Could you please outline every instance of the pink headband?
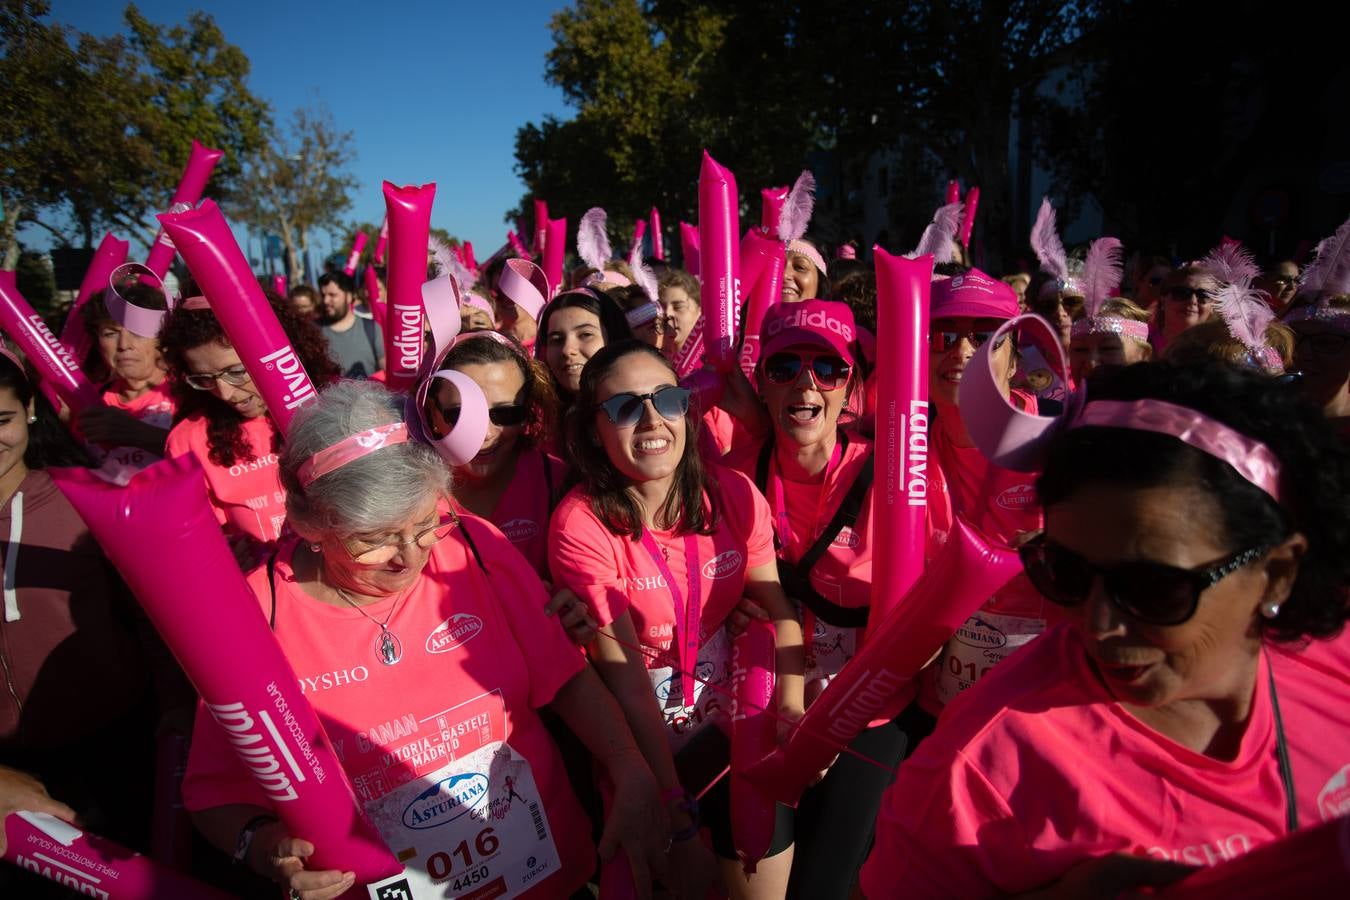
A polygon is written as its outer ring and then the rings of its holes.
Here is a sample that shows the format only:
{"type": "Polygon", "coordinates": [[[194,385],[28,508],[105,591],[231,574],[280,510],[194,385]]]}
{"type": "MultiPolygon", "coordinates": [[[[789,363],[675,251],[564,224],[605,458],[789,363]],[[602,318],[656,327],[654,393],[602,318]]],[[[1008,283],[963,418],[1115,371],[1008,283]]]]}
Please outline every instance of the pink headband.
{"type": "Polygon", "coordinates": [[[1038,292],[1038,298],[1044,298],[1053,293],[1062,293],[1074,296],[1085,296],[1080,280],[1072,276],[1064,280],[1052,278],[1041,285],[1038,292]]]}
{"type": "Polygon", "coordinates": [[[1311,303],[1291,309],[1283,318],[1283,322],[1287,324],[1308,321],[1316,321],[1332,327],[1341,332],[1350,332],[1350,307],[1334,307],[1315,303],[1311,303]]]}
{"type": "Polygon", "coordinates": [[[583,286],[596,286],[602,283],[618,286],[630,286],[632,283],[630,279],[618,272],[606,270],[602,270],[592,273],[583,280],[583,286]]]}
{"type": "Polygon", "coordinates": [[[789,242],[786,249],[790,253],[797,253],[807,257],[819,269],[822,274],[829,274],[825,261],[817,248],[808,241],[797,239],[789,242]]]}
{"type": "Polygon", "coordinates": [[[495,316],[495,312],[488,300],[480,295],[471,291],[462,296],[463,305],[476,308],[485,311],[491,316],[495,316]]]}
{"type": "Polygon", "coordinates": [[[625,312],[625,318],[631,328],[637,328],[656,319],[663,311],[657,303],[649,301],[635,308],[625,312]]]}
{"type": "Polygon", "coordinates": [[[477,330],[462,333],[455,337],[450,346],[452,349],[471,339],[480,338],[492,340],[508,348],[518,355],[521,355],[521,348],[504,335],[494,330],[477,330]]]}
{"type": "Polygon", "coordinates": [[[1105,334],[1109,333],[1132,338],[1147,343],[1149,336],[1149,328],[1147,323],[1111,316],[1083,317],[1072,324],[1071,337],[1076,337],[1094,334],[1105,334]]]}
{"type": "Polygon", "coordinates": [[[1043,330],[1047,346],[1053,346],[1065,370],[1068,366],[1053,327],[1041,317],[1030,313],[1007,321],[983,344],[963,372],[958,395],[963,420],[975,444],[994,465],[1018,471],[1033,471],[1041,466],[1047,445],[1060,429],[1095,426],[1140,430],[1169,435],[1233,467],[1241,476],[1279,502],[1279,460],[1267,446],[1195,410],[1153,398],[1133,401],[1089,400],[1082,388],[1067,398],[1063,415],[1056,417],[1039,416],[1017,409],[1002,395],[994,375],[991,351],[1001,336],[1021,327],[1043,330]]]}
{"type": "Polygon", "coordinates": [[[302,487],[306,488],[319,478],[382,448],[407,442],[409,438],[406,424],[400,422],[368,429],[350,436],[332,446],[317,452],[302,464],[297,471],[297,478],[302,487]]]}

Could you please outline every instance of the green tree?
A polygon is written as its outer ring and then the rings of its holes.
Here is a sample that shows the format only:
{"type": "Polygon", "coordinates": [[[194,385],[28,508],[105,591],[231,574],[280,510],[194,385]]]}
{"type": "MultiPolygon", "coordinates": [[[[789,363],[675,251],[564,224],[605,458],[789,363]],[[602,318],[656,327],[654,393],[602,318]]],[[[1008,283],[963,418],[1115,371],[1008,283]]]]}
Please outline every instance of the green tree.
{"type": "Polygon", "coordinates": [[[148,245],[155,231],[154,213],[163,210],[177,183],[192,139],[226,150],[209,190],[215,197],[227,197],[237,182],[240,158],[261,144],[270,117],[266,104],[247,90],[248,59],[229,42],[209,15],[193,13],[186,24],[165,28],[150,23],[133,4],[125,12],[128,34],[99,38],[47,20],[49,8],[45,0],[1,0],[0,11],[0,155],[0,192],[7,215],[0,227],[0,250],[9,269],[17,259],[16,229],[20,223],[36,223],[66,245],[76,238],[91,246],[97,231],[111,228],[148,245]]]}
{"type": "Polygon", "coordinates": [[[355,158],[351,132],[339,131],[326,108],[298,109],[293,113],[289,132],[276,134],[247,159],[238,190],[228,208],[243,221],[263,231],[278,235],[283,242],[292,279],[301,274],[300,255],[308,249],[311,233],[320,229],[342,235],[344,226],[342,216],[352,205],[349,195],[358,184],[347,168],[355,158]]]}

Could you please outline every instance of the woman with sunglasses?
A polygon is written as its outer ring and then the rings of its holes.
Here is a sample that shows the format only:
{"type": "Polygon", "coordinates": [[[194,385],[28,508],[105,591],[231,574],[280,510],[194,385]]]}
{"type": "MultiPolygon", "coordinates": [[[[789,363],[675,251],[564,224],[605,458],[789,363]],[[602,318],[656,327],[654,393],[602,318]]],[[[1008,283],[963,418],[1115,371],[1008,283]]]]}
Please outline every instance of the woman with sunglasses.
{"type": "MultiPolygon", "coordinates": [[[[768,506],[747,477],[731,470],[704,465],[696,448],[698,420],[668,361],[655,349],[634,340],[606,346],[589,361],[581,377],[576,407],[568,426],[568,447],[580,481],[559,505],[550,527],[550,564],[557,584],[580,595],[600,625],[600,634],[589,646],[590,657],[617,698],[660,787],[672,817],[671,877],[677,897],[702,898],[717,869],[698,837],[700,804],[721,845],[730,842],[725,779],[698,803],[693,800],[728,764],[728,749],[717,722],[725,723],[731,647],[723,622],[745,594],[767,610],[777,632],[778,662],[777,714],[790,722],[803,714],[801,630],[778,582],[768,506]]],[[[784,896],[792,853],[784,851],[763,861],[748,884],[734,856],[720,867],[733,896],[784,896]]]]}
{"type": "MultiPolygon", "coordinates": [[[[249,578],[260,605],[338,752],[357,797],[388,843],[411,869],[422,869],[447,896],[502,880],[500,893],[540,898],[567,897],[583,886],[596,864],[589,823],[571,790],[561,759],[536,711],[548,705],[583,741],[615,783],[615,803],[600,842],[602,853],[627,851],[637,871],[664,848],[664,817],[654,782],[614,700],[559,625],[545,616],[545,590],[508,541],[486,522],[445,512],[451,477],[436,450],[408,436],[403,398],[369,382],[342,381],[296,415],[279,461],[289,523],[295,531],[249,578]],[[475,814],[450,816],[430,832],[409,825],[409,809],[429,810],[424,797],[447,784],[464,783],[475,814]]],[[[353,887],[353,873],[307,869],[314,846],[286,828],[205,708],[201,708],[184,789],[185,800],[207,840],[305,900],[327,900],[353,887]]]]}
{"type": "Polygon", "coordinates": [[[632,338],[632,330],[617,303],[602,291],[588,286],[565,291],[554,298],[541,311],[538,322],[539,338],[535,345],[535,356],[547,365],[564,408],[569,406],[579,388],[581,372],[587,361],[607,344],[632,338]]]}
{"type": "Polygon", "coordinates": [[[1066,619],[950,706],[935,732],[904,765],[884,802],[876,844],[860,880],[867,898],[1019,895],[1045,897],[1111,896],[1165,883],[1350,811],[1345,784],[1350,757],[1350,634],[1344,630],[1350,581],[1350,457],[1312,407],[1292,401],[1287,388],[1258,373],[1230,367],[1147,364],[1095,374],[1072,418],[1030,436],[1005,410],[988,433],[989,450],[1044,460],[1036,498],[1045,510],[1045,532],[1021,549],[1026,574],[1066,619]]]}
{"type": "Polygon", "coordinates": [[[1169,343],[1189,327],[1208,320],[1215,314],[1215,300],[1219,286],[1218,281],[1197,260],[1183,264],[1171,272],[1164,281],[1162,291],[1162,302],[1158,309],[1155,344],[1160,351],[1165,350],[1169,343]]]}
{"type": "MultiPolygon", "coordinates": [[[[275,464],[283,441],[243,363],[204,297],[189,297],[166,316],[158,338],[168,368],[179,419],[167,436],[166,458],[194,454],[204,471],[211,503],[241,562],[251,565],[261,558],[260,547],[278,539],[285,516],[284,495],[275,464]]],[[[289,303],[272,297],[270,305],[310,379],[319,387],[338,377],[339,371],[315,322],[300,317],[289,303]]]]}
{"type": "MultiPolygon", "coordinates": [[[[763,353],[755,377],[772,428],[765,440],[734,449],[727,462],[754,479],[773,513],[780,580],[799,615],[807,642],[805,695],[809,704],[859,648],[871,598],[873,443],[844,425],[857,416],[849,401],[858,376],[853,351],[857,329],[850,307],[834,301],[809,300],[773,307],[765,317],[763,353]]],[[[806,791],[778,840],[793,843],[793,864],[789,897],[846,899],[851,886],[851,874],[861,865],[869,844],[881,795],[903,753],[906,738],[897,724],[890,723],[864,731],[849,747],[876,766],[845,753],[832,765],[822,781],[806,791]]],[[[739,626],[741,615],[768,616],[747,602],[732,619],[739,626]]],[[[732,857],[735,847],[718,846],[720,855],[732,857]]]]}
{"type": "Polygon", "coordinates": [[[1343,437],[1350,439],[1350,293],[1339,293],[1318,301],[1313,297],[1299,299],[1284,320],[1294,333],[1294,367],[1300,374],[1300,385],[1305,396],[1321,408],[1332,424],[1343,437]]]}
{"type": "MultiPolygon", "coordinates": [[[[543,448],[553,431],[557,415],[557,400],[551,379],[541,364],[526,357],[523,349],[513,339],[496,332],[484,331],[460,334],[435,370],[450,369],[467,375],[481,388],[488,402],[489,426],[480,452],[465,465],[454,467],[454,502],[458,511],[471,513],[492,522],[517,547],[541,577],[548,577],[546,538],[550,514],[560,494],[565,472],[564,464],[543,448]]],[[[446,436],[459,416],[459,398],[451,382],[436,379],[426,398],[425,418],[435,440],[446,436]]]]}

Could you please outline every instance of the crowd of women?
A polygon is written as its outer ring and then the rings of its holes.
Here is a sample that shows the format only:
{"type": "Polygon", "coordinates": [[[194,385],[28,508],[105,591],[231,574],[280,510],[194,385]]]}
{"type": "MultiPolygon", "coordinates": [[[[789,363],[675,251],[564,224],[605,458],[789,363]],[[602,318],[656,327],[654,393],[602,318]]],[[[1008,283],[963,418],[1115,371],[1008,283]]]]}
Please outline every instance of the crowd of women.
{"type": "MultiPolygon", "coordinates": [[[[142,279],[114,285],[80,310],[105,405],[73,416],[52,407],[19,357],[0,355],[0,539],[5,536],[0,811],[44,811],[143,849],[158,797],[151,788],[156,731],[192,737],[181,793],[198,833],[194,872],[241,895],[334,898],[356,886],[354,872],[312,867],[310,835],[291,833],[192,690],[46,469],[84,465],[123,485],[161,458],[195,457],[221,529],[363,806],[372,813],[399,787],[489,771],[483,816],[443,824],[446,896],[590,897],[605,863],[625,858],[638,896],[773,898],[1095,896],[1164,885],[1350,811],[1350,453],[1350,231],[1328,240],[1304,269],[1280,259],[1260,271],[1231,243],[1193,262],[1138,255],[1121,277],[1118,244],[1094,242],[1081,263],[1065,254],[1044,211],[1033,237],[1041,271],[994,278],[965,263],[961,246],[944,247],[930,291],[927,557],[934,558],[961,522],[1021,556],[1021,571],[981,605],[905,688],[900,715],[861,730],[793,807],[777,806],[770,849],[751,872],[736,851],[727,779],[733,639],[760,620],[773,626],[776,678],[772,711],[782,739],[864,644],[872,600],[873,524],[877,289],[870,266],[799,237],[787,245],[781,298],[765,315],[754,369],[731,368],[715,408],[681,385],[682,365],[703,328],[697,277],[660,264],[654,281],[617,259],[576,268],[536,315],[503,292],[501,260],[466,279],[461,330],[406,399],[373,379],[345,379],[315,319],[316,292],[301,285],[269,305],[320,394],[282,434],[220,321],[189,281],[176,304],[142,279]],[[465,403],[452,372],[474,382],[488,402],[487,436],[467,463],[443,452],[465,403]],[[116,312],[127,303],[165,313],[156,338],[133,333],[116,312]]],[[[339,308],[370,312],[349,278],[325,281],[339,308]]],[[[45,884],[3,868],[0,888],[40,897],[45,884]]]]}

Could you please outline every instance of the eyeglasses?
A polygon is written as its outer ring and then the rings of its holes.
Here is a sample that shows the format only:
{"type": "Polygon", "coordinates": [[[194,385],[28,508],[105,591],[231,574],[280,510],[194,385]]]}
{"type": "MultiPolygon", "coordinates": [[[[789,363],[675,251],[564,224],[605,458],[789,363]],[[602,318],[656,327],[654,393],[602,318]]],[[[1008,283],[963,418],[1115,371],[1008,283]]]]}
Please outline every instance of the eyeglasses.
{"type": "MultiPolygon", "coordinates": [[[[997,328],[976,330],[971,329],[955,330],[935,330],[930,333],[930,350],[936,352],[947,352],[956,347],[962,338],[969,340],[973,348],[979,348],[992,337],[997,328]]],[[[1007,335],[1003,334],[994,345],[993,350],[1001,348],[1006,340],[1007,335]]]]}
{"type": "Polygon", "coordinates": [[[392,560],[404,546],[415,545],[423,549],[429,548],[447,537],[459,523],[458,517],[451,514],[440,518],[437,524],[418,533],[411,540],[391,540],[374,543],[368,542],[356,542],[360,545],[364,545],[365,549],[355,549],[345,541],[342,542],[344,549],[355,562],[362,565],[378,565],[392,560]]]}
{"type": "Polygon", "coordinates": [[[1296,275],[1280,275],[1278,276],[1274,276],[1270,279],[1272,283],[1287,286],[1293,286],[1297,284],[1300,276],[1296,275]]]}
{"type": "MultiPolygon", "coordinates": [[[[489,422],[502,428],[519,427],[525,423],[529,415],[529,408],[524,405],[489,406],[488,413],[489,422]]],[[[457,423],[460,414],[461,406],[452,407],[438,407],[440,414],[449,426],[454,427],[457,423]]]]}
{"type": "Polygon", "coordinates": [[[1213,292],[1205,289],[1192,288],[1185,285],[1175,285],[1168,288],[1164,293],[1169,299],[1183,303],[1189,303],[1193,297],[1198,305],[1203,306],[1212,302],[1213,292]]]}
{"type": "Polygon", "coordinates": [[[781,352],[771,355],[764,363],[764,375],[770,383],[782,385],[795,382],[804,366],[809,366],[816,387],[823,391],[832,391],[845,386],[851,372],[851,364],[836,354],[804,354],[781,352]]]}
{"type": "Polygon", "coordinates": [[[192,388],[202,391],[209,391],[215,388],[218,379],[231,386],[240,386],[249,382],[251,377],[243,365],[237,365],[224,370],[213,373],[193,373],[184,375],[184,381],[192,388]]]}
{"type": "Polygon", "coordinates": [[[1255,547],[1232,555],[1212,565],[1196,569],[1186,569],[1149,561],[1128,562],[1108,568],[1098,567],[1077,554],[1049,540],[1042,533],[1019,550],[1026,574],[1033,585],[1050,601],[1065,607],[1077,607],[1085,602],[1098,576],[1102,579],[1106,595],[1113,605],[1141,623],[1160,626],[1174,626],[1188,621],[1196,612],[1202,592],[1265,554],[1267,547],[1255,547]]]}
{"type": "Polygon", "coordinates": [[[1350,336],[1332,332],[1322,332],[1311,334],[1298,334],[1296,340],[1296,347],[1308,346],[1312,351],[1320,355],[1335,356],[1344,352],[1350,340],[1350,336]]]}
{"type": "Polygon", "coordinates": [[[618,427],[629,427],[637,424],[642,417],[645,402],[649,400],[657,413],[667,421],[675,421],[684,417],[688,411],[691,392],[687,389],[669,384],[651,393],[639,394],[630,392],[618,393],[593,407],[594,412],[604,411],[612,424],[618,427]]]}

